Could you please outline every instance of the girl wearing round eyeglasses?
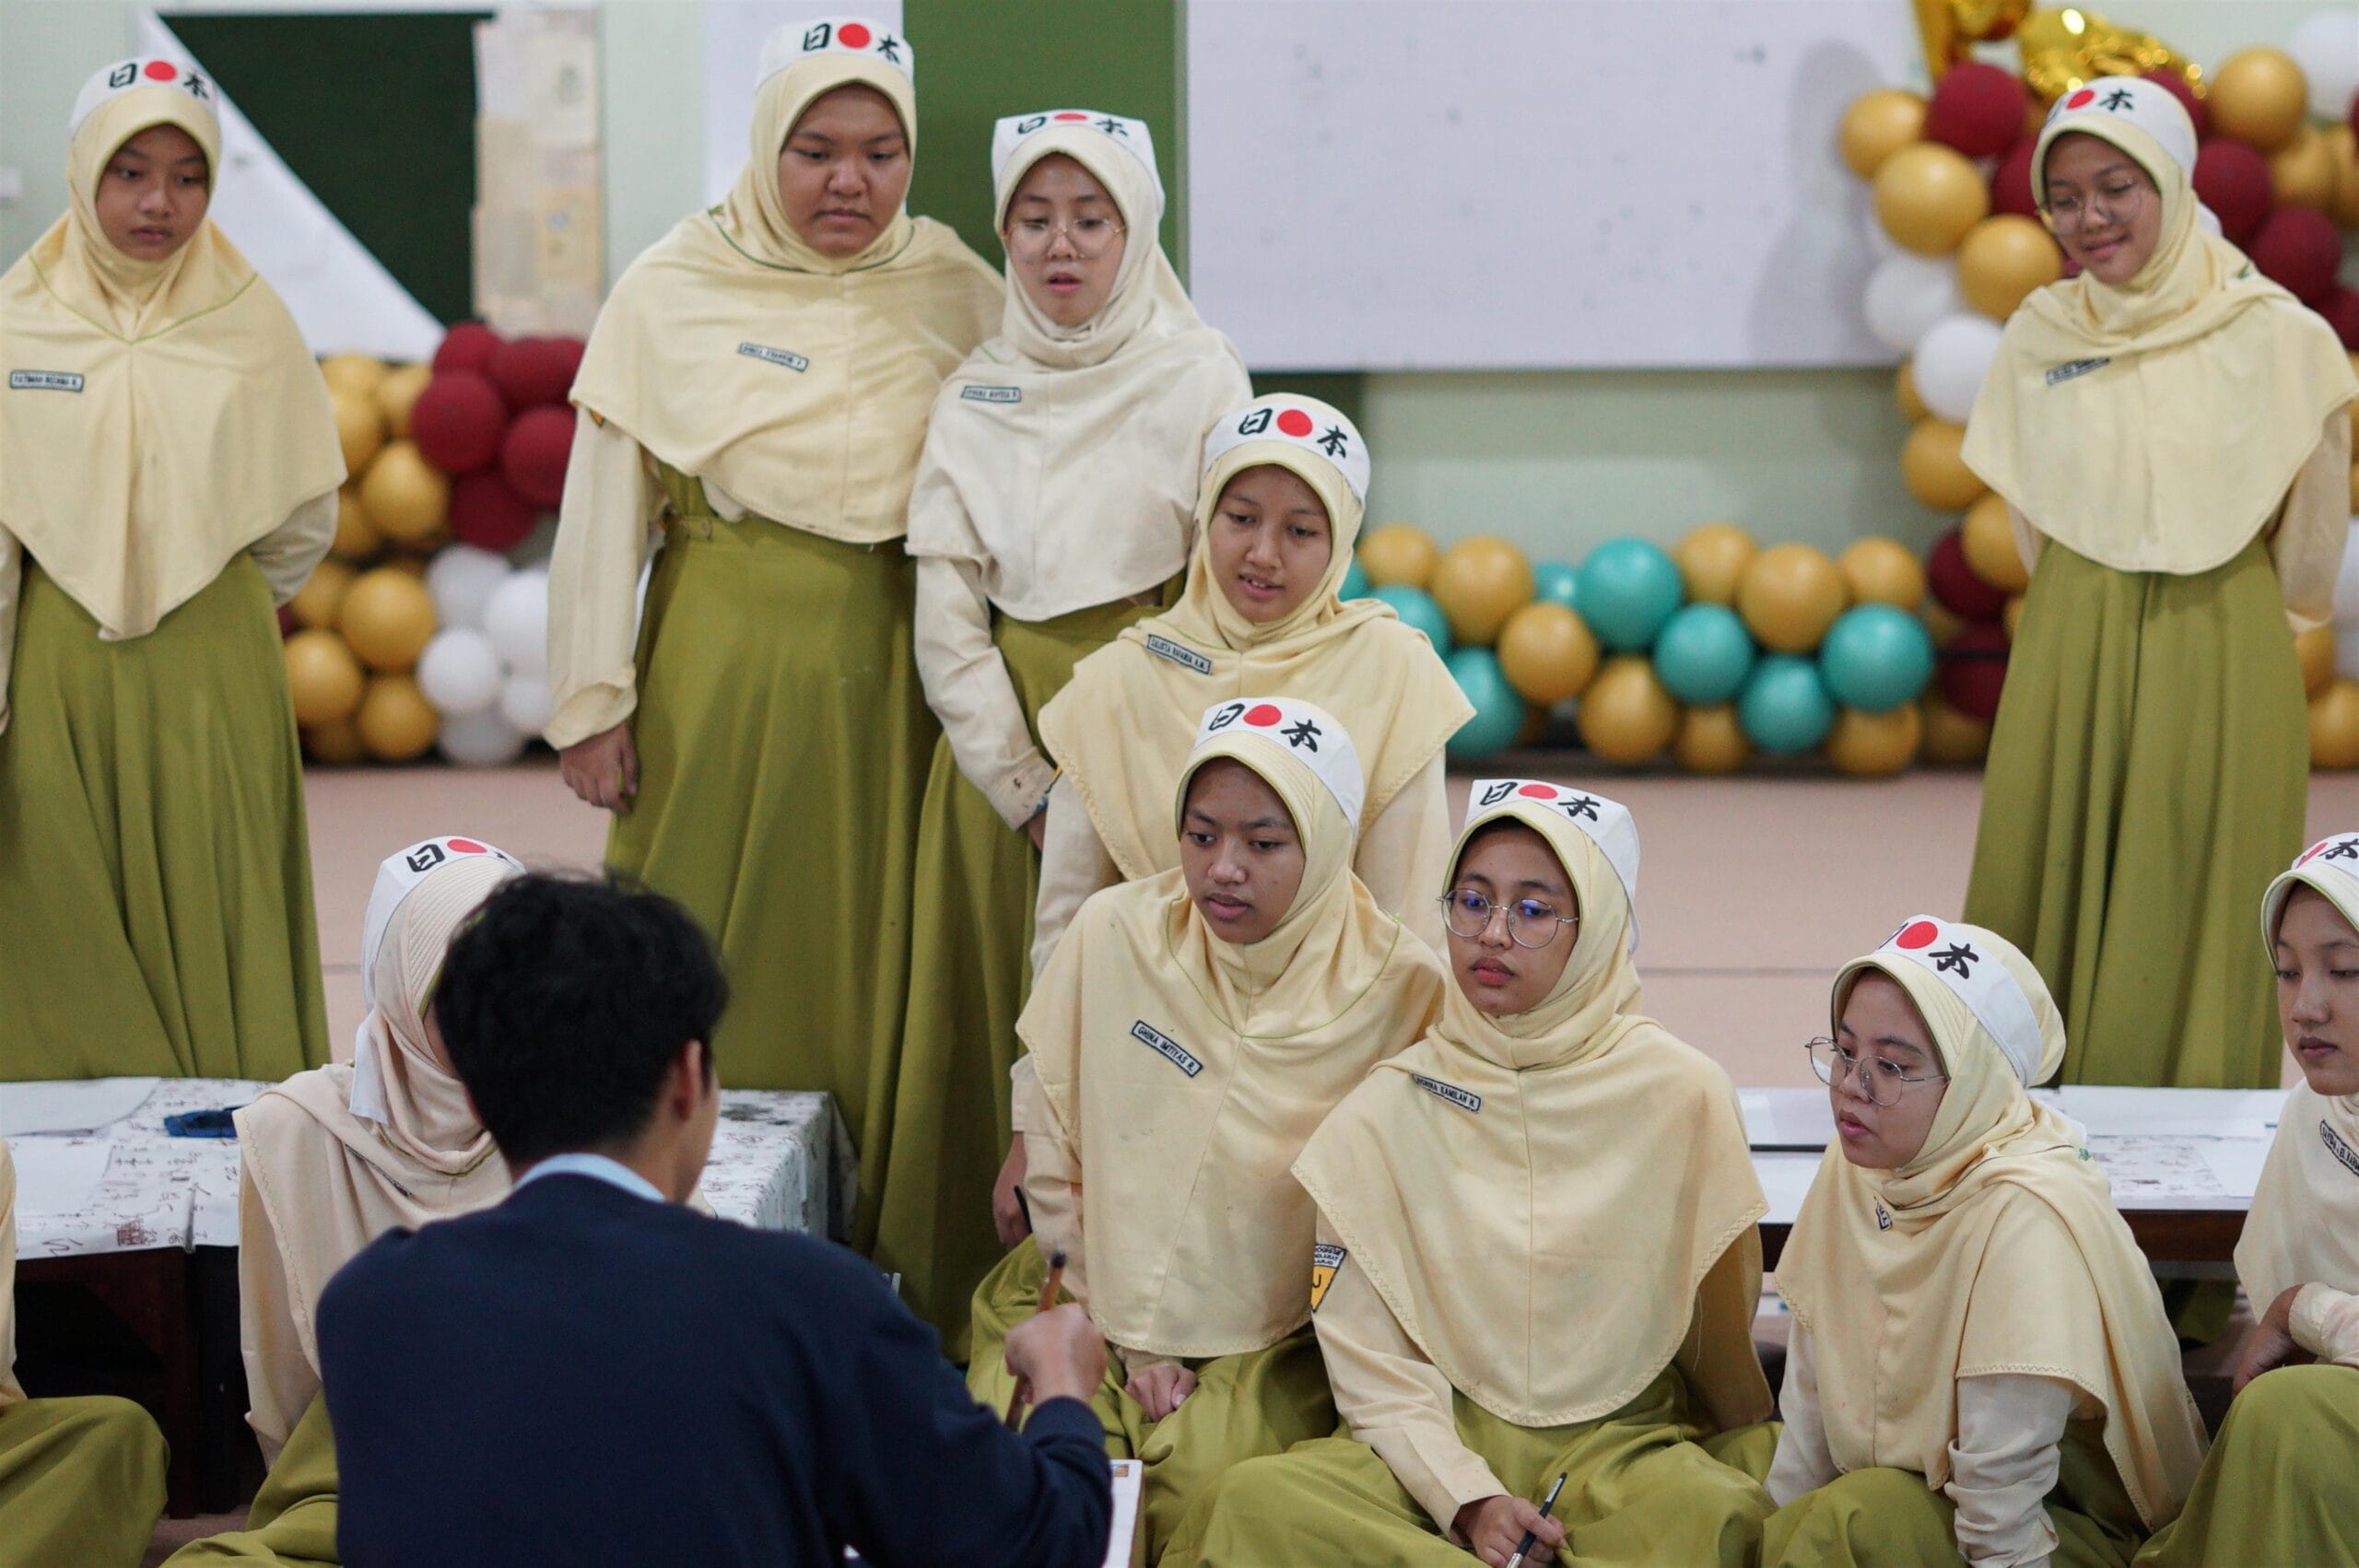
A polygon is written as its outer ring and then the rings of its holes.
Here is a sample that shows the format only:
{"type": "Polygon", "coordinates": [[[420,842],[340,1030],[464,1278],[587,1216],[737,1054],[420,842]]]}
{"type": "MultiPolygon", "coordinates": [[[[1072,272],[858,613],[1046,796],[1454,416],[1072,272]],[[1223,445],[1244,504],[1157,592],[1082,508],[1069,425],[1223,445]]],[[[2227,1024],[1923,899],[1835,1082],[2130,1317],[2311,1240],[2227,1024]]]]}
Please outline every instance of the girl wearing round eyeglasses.
{"type": "Polygon", "coordinates": [[[1026,994],[1046,798],[1055,775],[1034,730],[1041,707],[1066,684],[1075,662],[1162,605],[1186,561],[1202,438],[1220,414],[1251,395],[1243,362],[1226,336],[1200,322],[1157,240],[1165,199],[1147,124],[1100,111],[1058,110],[1006,118],[998,123],[992,157],[1009,275],[1000,331],[946,379],[935,402],[911,499],[909,548],[917,561],[916,662],[940,723],[920,821],[904,1053],[877,1202],[876,1262],[902,1276],[904,1296],[962,1360],[972,1289],[1024,1229],[1011,1189],[994,1223],[991,1195],[1010,1124],[1015,1021],[1026,994]]]}
{"type": "Polygon", "coordinates": [[[2303,683],[2286,629],[2326,623],[2349,527],[2353,374],[2333,332],[2218,234],[2189,183],[2197,143],[2186,111],[2167,89],[2139,77],[2101,77],[2060,98],[2036,146],[2031,181],[2050,228],[2081,275],[2032,294],[2010,322],[1968,424],[1964,459],[2007,503],[2030,578],[1991,740],[1966,918],[2007,935],[2051,978],[2074,1045],[2062,1069],[2066,1081],[2222,1087],[2275,1086],[2281,1064],[2264,968],[2245,924],[2250,897],[2304,844],[2308,734],[2303,683]]]}

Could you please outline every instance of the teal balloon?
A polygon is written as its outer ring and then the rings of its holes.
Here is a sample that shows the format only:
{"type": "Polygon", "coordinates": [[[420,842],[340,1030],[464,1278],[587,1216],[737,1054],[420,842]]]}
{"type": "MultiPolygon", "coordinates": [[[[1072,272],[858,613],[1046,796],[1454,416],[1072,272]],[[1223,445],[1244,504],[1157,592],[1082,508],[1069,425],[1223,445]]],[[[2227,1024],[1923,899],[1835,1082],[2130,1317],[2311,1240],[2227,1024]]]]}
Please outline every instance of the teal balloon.
{"type": "Polygon", "coordinates": [[[1813,660],[1798,655],[1773,653],[1760,657],[1738,700],[1737,714],[1741,729],[1759,750],[1771,755],[1801,753],[1817,745],[1830,730],[1836,717],[1836,706],[1813,660]]]}
{"type": "Polygon", "coordinates": [[[1679,608],[1664,625],[1654,645],[1652,658],[1657,674],[1667,689],[1684,704],[1714,705],[1730,702],[1742,689],[1756,658],[1756,647],[1739,615],[1727,606],[1700,602],[1679,608]]]}
{"type": "Polygon", "coordinates": [[[1374,590],[1373,597],[1391,606],[1402,622],[1425,633],[1438,653],[1448,658],[1454,645],[1446,615],[1436,600],[1422,590],[1404,585],[1391,585],[1374,590]]]}
{"type": "Polygon", "coordinates": [[[1372,591],[1370,582],[1364,568],[1355,556],[1348,565],[1345,576],[1338,591],[1339,598],[1346,602],[1368,597],[1372,591]]]}
{"type": "Polygon", "coordinates": [[[1447,743],[1450,755],[1465,760],[1478,760],[1491,755],[1512,744],[1521,731],[1527,715],[1524,701],[1505,677],[1494,652],[1488,648],[1470,647],[1450,653],[1447,661],[1450,673],[1475,711],[1447,743]]]}
{"type": "Polygon", "coordinates": [[[1657,545],[1640,539],[1625,538],[1608,541],[1592,551],[1579,571],[1579,613],[1607,648],[1618,652],[1647,649],[1684,598],[1683,579],[1674,560],[1657,545]]]}
{"type": "Polygon", "coordinates": [[[1580,608],[1579,598],[1579,571],[1570,564],[1560,561],[1543,561],[1533,564],[1534,602],[1556,603],[1578,612],[1580,608]]]}
{"type": "Polygon", "coordinates": [[[1918,617],[1888,603],[1867,603],[1846,612],[1830,627],[1816,655],[1823,682],[1837,702],[1871,713],[1886,712],[1918,697],[1934,671],[1935,652],[1928,631],[1918,617]]]}

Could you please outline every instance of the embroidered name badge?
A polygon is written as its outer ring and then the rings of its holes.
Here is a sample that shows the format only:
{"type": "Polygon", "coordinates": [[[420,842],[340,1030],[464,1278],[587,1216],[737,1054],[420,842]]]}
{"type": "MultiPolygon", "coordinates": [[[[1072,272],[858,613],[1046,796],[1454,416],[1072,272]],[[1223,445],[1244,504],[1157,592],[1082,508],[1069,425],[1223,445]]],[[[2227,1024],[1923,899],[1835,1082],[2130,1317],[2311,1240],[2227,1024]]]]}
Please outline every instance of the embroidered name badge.
{"type": "Polygon", "coordinates": [[[42,371],[11,371],[7,380],[11,391],[36,390],[79,393],[84,390],[85,377],[78,373],[42,371]]]}
{"type": "Polygon", "coordinates": [[[1179,1044],[1142,1020],[1134,1023],[1130,1032],[1132,1036],[1153,1048],[1192,1079],[1203,1071],[1203,1063],[1179,1044]]]}
{"type": "Polygon", "coordinates": [[[1010,386],[968,385],[961,390],[960,396],[963,400],[993,404],[1015,404],[1023,401],[1020,388],[1010,386]]]}
{"type": "Polygon", "coordinates": [[[1482,1097],[1457,1086],[1416,1073],[1412,1073],[1411,1078],[1415,1084],[1438,1097],[1470,1112],[1479,1114],[1483,1104],[1482,1097]]]}
{"type": "Polygon", "coordinates": [[[1893,1222],[1890,1215],[1879,1199],[1873,1205],[1879,1232],[1891,1230],[1893,1222]]]}
{"type": "Polygon", "coordinates": [[[2341,1139],[2326,1120],[2322,1118],[2318,1124],[2319,1132],[2324,1145],[2334,1158],[2355,1176],[2359,1176],[2359,1153],[2341,1139]]]}
{"type": "Polygon", "coordinates": [[[807,357],[789,351],[745,341],[738,345],[737,354],[786,368],[798,372],[807,371],[811,362],[807,357]]]}
{"type": "Polygon", "coordinates": [[[2046,384],[2052,387],[2095,371],[2110,364],[2110,357],[2101,357],[2076,360],[2054,367],[2045,373],[2046,384]]]}
{"type": "Polygon", "coordinates": [[[1212,661],[1207,656],[1159,635],[1150,634],[1146,638],[1146,649],[1151,654],[1191,669],[1199,674],[1209,675],[1213,673],[1212,661]]]}
{"type": "Polygon", "coordinates": [[[1347,1257],[1346,1248],[1332,1244],[1317,1244],[1314,1247],[1310,1293],[1310,1307],[1313,1312],[1317,1311],[1329,1287],[1347,1257]]]}

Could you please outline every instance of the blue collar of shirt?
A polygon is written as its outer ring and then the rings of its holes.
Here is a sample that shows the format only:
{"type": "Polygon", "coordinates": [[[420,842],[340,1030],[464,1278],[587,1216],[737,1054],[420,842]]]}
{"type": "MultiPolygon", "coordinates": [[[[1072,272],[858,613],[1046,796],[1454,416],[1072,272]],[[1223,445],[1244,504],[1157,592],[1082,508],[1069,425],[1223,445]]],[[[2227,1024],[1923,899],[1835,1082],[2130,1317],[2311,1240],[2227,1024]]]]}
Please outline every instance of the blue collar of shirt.
{"type": "Polygon", "coordinates": [[[519,1189],[543,1177],[558,1175],[579,1175],[601,1180],[640,1198],[659,1203],[666,1200],[661,1191],[642,1176],[612,1158],[593,1153],[574,1152],[554,1155],[535,1164],[513,1185],[519,1189]]]}

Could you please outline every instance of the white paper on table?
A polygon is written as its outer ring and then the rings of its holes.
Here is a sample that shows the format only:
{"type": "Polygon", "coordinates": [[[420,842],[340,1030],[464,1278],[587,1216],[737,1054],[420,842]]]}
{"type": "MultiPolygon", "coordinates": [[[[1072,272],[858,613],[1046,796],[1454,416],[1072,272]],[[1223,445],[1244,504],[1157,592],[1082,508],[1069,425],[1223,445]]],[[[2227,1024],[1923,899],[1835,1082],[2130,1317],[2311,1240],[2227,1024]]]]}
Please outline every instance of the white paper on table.
{"type": "Polygon", "coordinates": [[[94,1131],[126,1117],[146,1102],[160,1082],[157,1077],[118,1077],[72,1081],[0,1082],[0,1137],[12,1138],[32,1134],[94,1131]]]}
{"type": "Polygon", "coordinates": [[[1131,1561],[1144,1474],[1142,1462],[1135,1459],[1111,1459],[1113,1509],[1106,1568],[1127,1568],[1131,1561]]]}
{"type": "Polygon", "coordinates": [[[1824,1156],[1799,1153],[1755,1153],[1751,1159],[1769,1207],[1760,1223],[1773,1224],[1792,1224],[1823,1162],[1824,1156]]]}
{"type": "Polygon", "coordinates": [[[112,1147],[107,1141],[31,1136],[9,1145],[18,1177],[16,1211],[26,1216],[74,1213],[87,1205],[106,1176],[112,1147]]]}
{"type": "Polygon", "coordinates": [[[2093,1135],[2226,1138],[2268,1137],[2274,1132],[2285,1097],[2283,1090],[2217,1090],[2073,1084],[2034,1094],[2086,1126],[2093,1135]]]}
{"type": "Polygon", "coordinates": [[[1738,1095],[1750,1147],[1758,1150],[1822,1151],[1834,1138],[1833,1114],[1827,1091],[1817,1088],[1742,1089],[1738,1095]]]}
{"type": "Polygon", "coordinates": [[[2259,1180],[2272,1140],[2258,1138],[2207,1139],[2195,1145],[2201,1157],[2218,1177],[2226,1194],[2233,1198],[2249,1200],[2257,1190],[2259,1180]]]}

